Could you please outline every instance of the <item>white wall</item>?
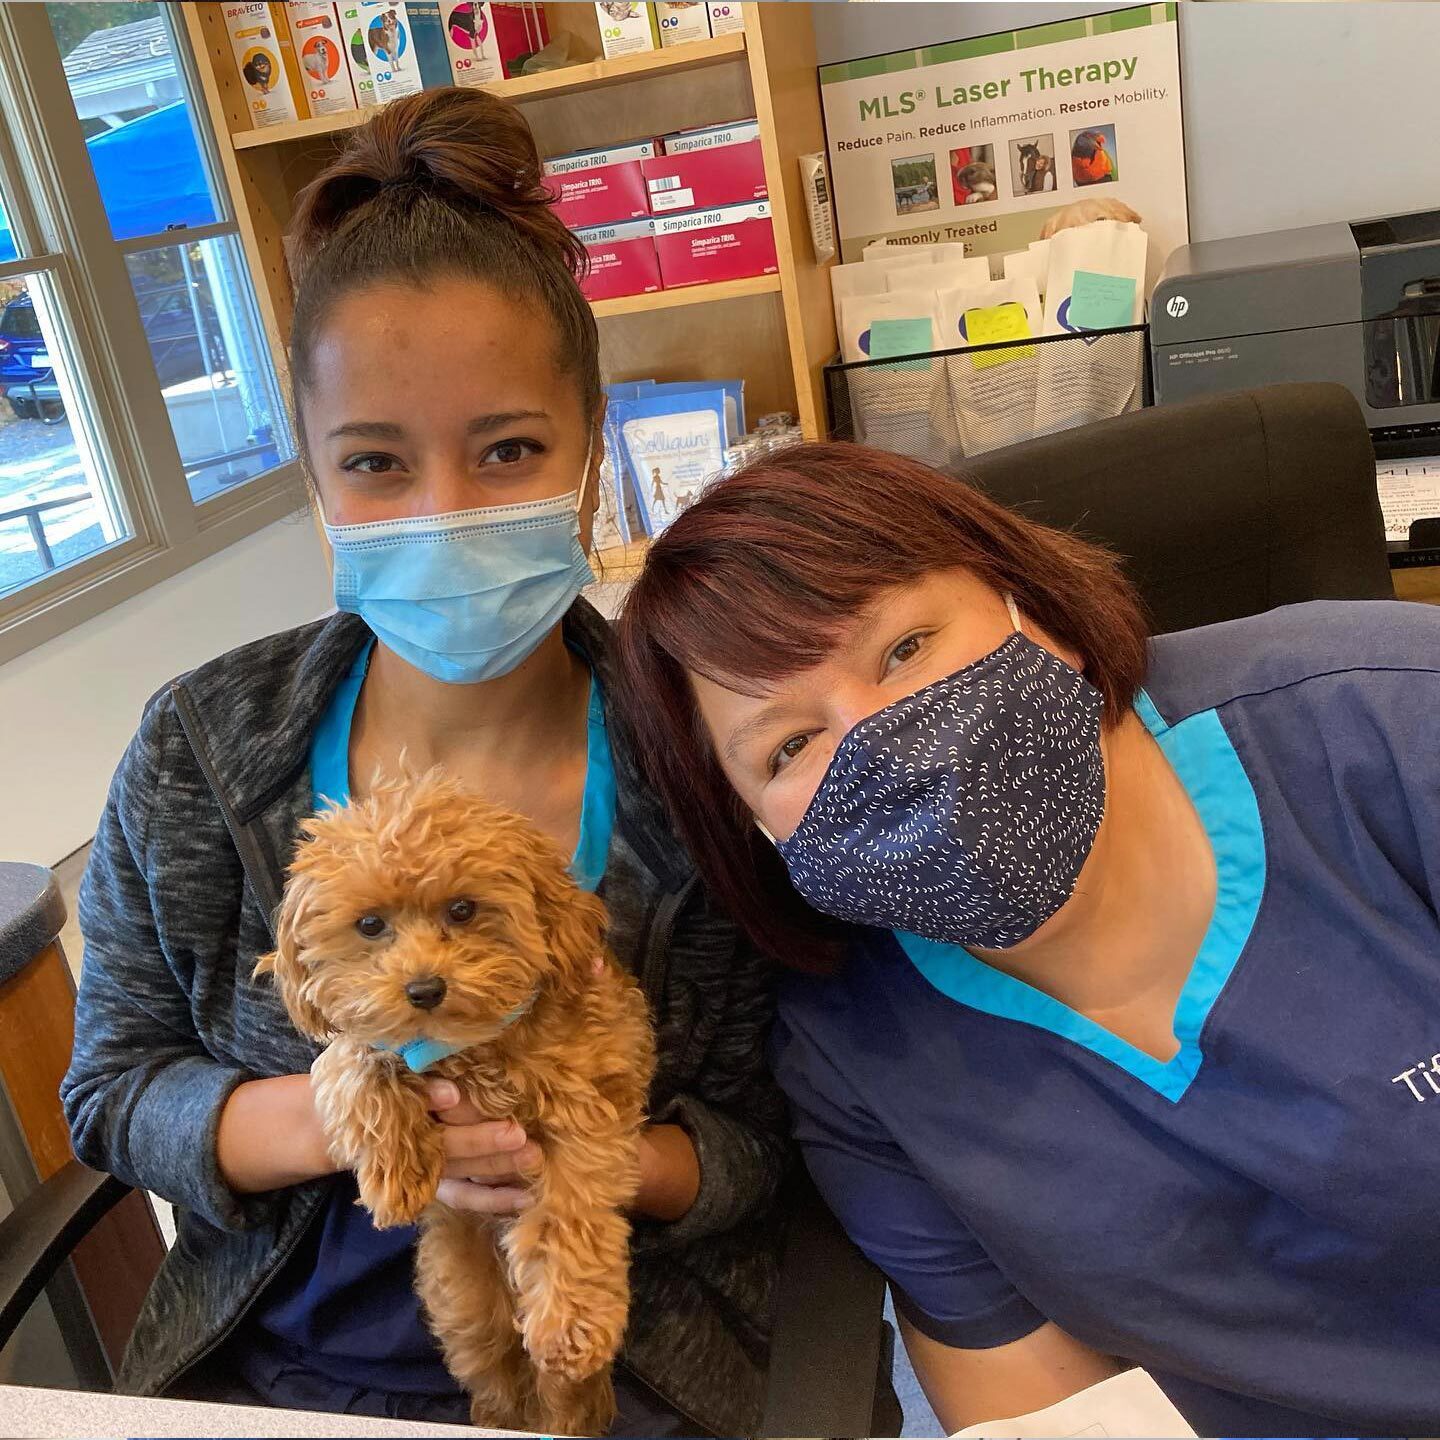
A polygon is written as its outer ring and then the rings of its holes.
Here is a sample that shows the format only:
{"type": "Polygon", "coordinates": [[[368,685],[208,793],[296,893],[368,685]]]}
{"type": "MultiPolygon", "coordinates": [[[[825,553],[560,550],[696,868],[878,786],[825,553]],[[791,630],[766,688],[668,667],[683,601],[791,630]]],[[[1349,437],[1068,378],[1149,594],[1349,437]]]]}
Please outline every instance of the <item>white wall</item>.
{"type": "Polygon", "coordinates": [[[243,642],[314,619],[331,607],[328,577],[315,526],[303,515],[270,526],[41,647],[0,666],[0,859],[53,864],[91,839],[114,767],[135,730],[144,702],[170,678],[243,642]]]}
{"type": "MultiPolygon", "coordinates": [[[[1369,0],[1365,3],[1198,3],[1180,5],[1182,81],[1192,239],[1200,240],[1440,206],[1440,71],[1440,5],[1411,0],[1369,0]]],[[[1124,3],[1050,4],[973,0],[967,4],[919,3],[816,5],[817,53],[821,64],[1120,8],[1124,3]]]]}

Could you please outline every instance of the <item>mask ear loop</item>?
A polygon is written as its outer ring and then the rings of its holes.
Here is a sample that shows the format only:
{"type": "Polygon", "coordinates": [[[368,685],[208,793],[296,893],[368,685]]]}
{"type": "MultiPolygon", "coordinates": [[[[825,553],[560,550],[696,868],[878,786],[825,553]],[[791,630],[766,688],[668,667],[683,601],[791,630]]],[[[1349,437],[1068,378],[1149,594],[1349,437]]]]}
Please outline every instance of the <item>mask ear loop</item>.
{"type": "Polygon", "coordinates": [[[1018,633],[1023,633],[1019,614],[1012,595],[1007,591],[1004,598],[1013,630],[1018,633]]]}
{"type": "MultiPolygon", "coordinates": [[[[583,514],[583,508],[587,489],[591,476],[591,464],[594,454],[595,435],[593,427],[590,432],[590,436],[577,494],[577,500],[575,510],[577,516],[583,514]]],[[[600,484],[598,473],[596,479],[596,485],[600,484]]]]}

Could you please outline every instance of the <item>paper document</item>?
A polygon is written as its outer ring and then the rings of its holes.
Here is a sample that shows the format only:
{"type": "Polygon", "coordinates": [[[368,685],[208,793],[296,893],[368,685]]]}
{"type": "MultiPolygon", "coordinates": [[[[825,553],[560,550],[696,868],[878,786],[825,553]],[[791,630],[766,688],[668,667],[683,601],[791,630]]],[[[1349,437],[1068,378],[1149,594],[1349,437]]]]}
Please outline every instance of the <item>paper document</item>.
{"type": "Polygon", "coordinates": [[[1103,1440],[1163,1440],[1196,1435],[1154,1381],[1144,1371],[1136,1369],[1103,1382],[1046,1409],[1010,1419],[987,1422],[957,1432],[956,1440],[1066,1440],[1070,1437],[1098,1437],[1103,1440]]]}
{"type": "Polygon", "coordinates": [[[1387,541],[1408,541],[1411,522],[1416,520],[1440,517],[1440,457],[1377,461],[1377,482],[1387,541]]]}

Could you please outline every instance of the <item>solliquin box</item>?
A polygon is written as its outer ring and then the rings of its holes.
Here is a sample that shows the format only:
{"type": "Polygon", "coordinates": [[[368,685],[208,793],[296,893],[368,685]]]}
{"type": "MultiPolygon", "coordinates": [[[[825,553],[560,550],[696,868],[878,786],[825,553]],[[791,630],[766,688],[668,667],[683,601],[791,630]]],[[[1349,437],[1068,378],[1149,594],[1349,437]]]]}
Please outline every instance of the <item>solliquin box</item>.
{"type": "Polygon", "coordinates": [[[635,0],[599,0],[595,5],[604,57],[614,58],[660,49],[658,28],[653,4],[635,0]]]}
{"type": "Polygon", "coordinates": [[[749,142],[759,137],[758,118],[731,122],[723,125],[692,128],[663,136],[664,153],[668,155],[682,154],[700,150],[716,149],[749,142]]]}
{"type": "Polygon", "coordinates": [[[658,291],[663,287],[654,238],[654,220],[649,218],[609,225],[592,227],[576,231],[577,238],[584,244],[590,259],[590,270],[580,287],[588,300],[595,301],[658,291]]]}
{"type": "Polygon", "coordinates": [[[352,86],[336,5],[330,0],[286,0],[286,11],[294,47],[297,54],[310,115],[315,117],[356,108],[357,103],[352,86]]]}
{"type": "Polygon", "coordinates": [[[689,42],[711,38],[705,0],[656,0],[655,7],[661,46],[667,48],[689,42]]]}
{"type": "Polygon", "coordinates": [[[659,153],[658,141],[650,139],[614,146],[585,150],[545,159],[542,164],[543,173],[548,176],[568,174],[577,171],[599,168],[624,162],[648,160],[659,153]]]}
{"type": "Polygon", "coordinates": [[[769,197],[759,139],[739,144],[659,156],[642,161],[651,213],[658,214],[742,204],[769,197]]]}
{"type": "Polygon", "coordinates": [[[719,36],[744,30],[744,18],[739,0],[710,0],[707,7],[710,30],[713,36],[719,36]]]}
{"type": "Polygon", "coordinates": [[[550,177],[550,188],[557,196],[554,209],[567,228],[575,230],[648,216],[650,214],[641,160],[629,160],[613,164],[578,170],[550,177]]]}
{"type": "Polygon", "coordinates": [[[252,3],[225,3],[222,9],[248,111],[255,127],[266,127],[309,118],[284,8],[281,4],[256,0],[252,3]]]}
{"type": "Polygon", "coordinates": [[[778,266],[769,199],[742,205],[655,217],[655,242],[664,288],[669,289],[776,273],[778,266]]]}

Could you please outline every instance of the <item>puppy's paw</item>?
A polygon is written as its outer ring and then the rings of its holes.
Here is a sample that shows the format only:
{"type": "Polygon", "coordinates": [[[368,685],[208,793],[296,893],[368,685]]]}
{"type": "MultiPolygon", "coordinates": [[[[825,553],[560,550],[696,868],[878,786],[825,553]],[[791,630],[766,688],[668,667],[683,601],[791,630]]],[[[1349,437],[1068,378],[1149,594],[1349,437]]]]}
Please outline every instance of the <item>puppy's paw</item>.
{"type": "Polygon", "coordinates": [[[574,1382],[584,1380],[602,1370],[611,1363],[619,1347],[620,1336],[615,1327],[591,1316],[554,1312],[526,1318],[522,1325],[526,1348],[538,1371],[574,1382]]]}
{"type": "Polygon", "coordinates": [[[435,1199],[440,1177],[439,1164],[426,1169],[415,1166],[402,1167],[367,1157],[356,1168],[360,1202],[369,1212],[377,1230],[416,1224],[422,1213],[435,1199]]]}

